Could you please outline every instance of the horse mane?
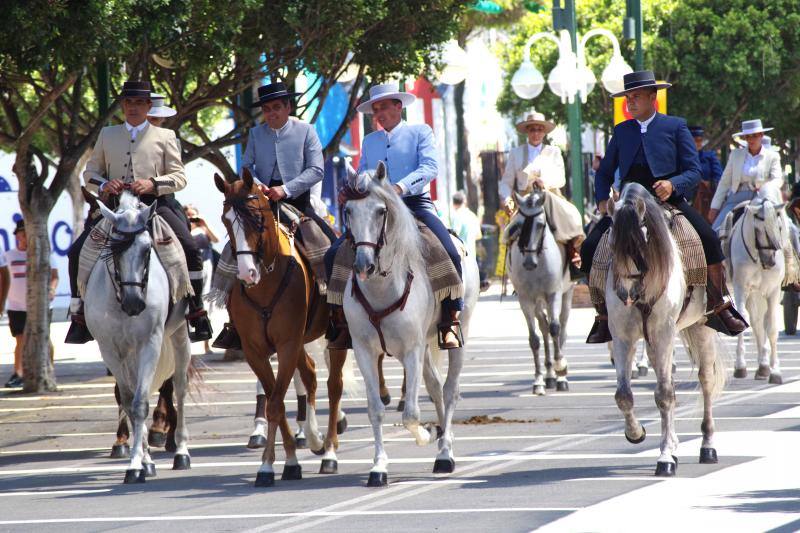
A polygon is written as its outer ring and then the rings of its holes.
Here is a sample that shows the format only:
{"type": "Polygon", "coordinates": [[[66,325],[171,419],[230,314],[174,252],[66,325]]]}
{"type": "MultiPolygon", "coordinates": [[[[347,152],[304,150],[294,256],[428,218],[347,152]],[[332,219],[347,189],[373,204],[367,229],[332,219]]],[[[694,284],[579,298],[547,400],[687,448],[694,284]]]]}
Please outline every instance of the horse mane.
{"type": "Polygon", "coordinates": [[[614,210],[611,234],[613,270],[615,282],[621,277],[641,272],[647,302],[652,303],[663,293],[668,283],[674,261],[675,250],[672,241],[672,236],[662,209],[649,192],[639,184],[631,183],[624,188],[618,207],[614,210]],[[643,219],[647,234],[641,230],[640,212],[644,208],[643,219]]]}

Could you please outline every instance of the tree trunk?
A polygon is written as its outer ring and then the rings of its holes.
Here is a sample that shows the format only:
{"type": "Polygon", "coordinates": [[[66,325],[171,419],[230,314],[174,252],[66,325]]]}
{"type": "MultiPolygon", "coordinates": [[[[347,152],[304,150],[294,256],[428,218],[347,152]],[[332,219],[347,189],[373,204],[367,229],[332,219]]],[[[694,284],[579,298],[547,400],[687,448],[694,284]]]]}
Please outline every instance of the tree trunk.
{"type": "Polygon", "coordinates": [[[41,393],[56,390],[56,381],[54,368],[50,358],[50,316],[49,312],[50,256],[51,251],[47,223],[49,214],[53,206],[47,194],[40,190],[31,195],[29,203],[24,202],[23,188],[20,188],[20,204],[25,222],[27,241],[27,310],[27,317],[24,338],[23,367],[24,377],[24,391],[41,393]]]}

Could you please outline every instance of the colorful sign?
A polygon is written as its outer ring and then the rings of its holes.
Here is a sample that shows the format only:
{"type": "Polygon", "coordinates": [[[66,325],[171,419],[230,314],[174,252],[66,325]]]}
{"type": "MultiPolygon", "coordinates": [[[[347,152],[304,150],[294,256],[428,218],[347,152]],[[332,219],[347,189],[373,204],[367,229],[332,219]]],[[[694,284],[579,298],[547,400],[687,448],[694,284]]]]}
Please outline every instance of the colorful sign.
{"type": "MultiPolygon", "coordinates": [[[[615,126],[621,122],[633,118],[630,114],[627,108],[627,103],[625,97],[614,97],[614,124],[615,126]]],[[[667,89],[660,89],[657,93],[657,98],[656,107],[657,111],[663,114],[667,114],[667,89]]]]}

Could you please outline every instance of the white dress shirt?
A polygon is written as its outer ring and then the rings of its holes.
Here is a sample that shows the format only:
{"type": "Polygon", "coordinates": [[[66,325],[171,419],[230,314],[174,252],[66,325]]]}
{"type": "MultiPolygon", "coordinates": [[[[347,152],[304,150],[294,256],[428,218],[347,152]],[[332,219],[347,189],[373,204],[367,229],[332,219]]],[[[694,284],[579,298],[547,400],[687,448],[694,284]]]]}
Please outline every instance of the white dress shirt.
{"type": "Polygon", "coordinates": [[[742,175],[747,177],[752,178],[756,177],[757,173],[757,169],[758,165],[763,157],[764,147],[762,146],[757,154],[753,156],[748,149],[745,155],[745,158],[742,169],[742,175]]]}
{"type": "Polygon", "coordinates": [[[537,146],[532,145],[528,142],[528,159],[527,163],[530,164],[536,159],[542,151],[543,143],[541,143],[537,146]]]}
{"type": "Polygon", "coordinates": [[[637,120],[640,126],[640,131],[642,134],[647,133],[647,130],[649,125],[653,120],[656,115],[655,111],[652,116],[646,120],[645,121],[641,121],[637,120]]]}
{"type": "MultiPolygon", "coordinates": [[[[281,133],[284,133],[289,125],[288,119],[287,121],[282,127],[278,129],[274,129],[270,128],[276,136],[276,140],[280,140],[281,133]]],[[[283,190],[287,199],[293,197],[285,185],[285,184],[280,186],[283,190]]]]}
{"type": "Polygon", "coordinates": [[[130,134],[132,141],[136,139],[137,135],[145,129],[149,123],[146,119],[145,121],[138,125],[139,126],[134,126],[130,125],[127,121],[124,124],[126,128],[130,134]]]}

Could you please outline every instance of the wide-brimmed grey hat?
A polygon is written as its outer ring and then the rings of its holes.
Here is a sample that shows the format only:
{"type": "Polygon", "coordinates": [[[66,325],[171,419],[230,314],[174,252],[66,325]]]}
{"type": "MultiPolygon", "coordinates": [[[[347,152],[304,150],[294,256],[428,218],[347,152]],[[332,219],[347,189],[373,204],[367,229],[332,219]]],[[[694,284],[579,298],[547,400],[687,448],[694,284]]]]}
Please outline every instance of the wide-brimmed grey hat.
{"type": "Polygon", "coordinates": [[[734,138],[742,136],[751,134],[767,132],[772,130],[775,128],[765,128],[763,127],[761,119],[755,119],[751,120],[742,121],[741,126],[742,131],[733,134],[734,138]]]}
{"type": "Polygon", "coordinates": [[[165,100],[165,96],[160,94],[151,92],[150,97],[152,104],[151,108],[146,116],[161,118],[168,118],[176,115],[177,111],[169,107],[164,105],[165,100]]]}
{"type": "Polygon", "coordinates": [[[553,122],[546,120],[545,115],[539,112],[533,111],[526,116],[525,119],[515,125],[518,132],[525,134],[529,125],[538,124],[544,126],[546,134],[551,132],[557,126],[553,122]]]}
{"type": "Polygon", "coordinates": [[[357,106],[357,111],[366,114],[372,114],[372,104],[379,101],[389,99],[401,101],[403,107],[407,107],[416,100],[416,97],[410,93],[400,91],[397,82],[391,82],[373,86],[370,88],[369,93],[370,98],[357,106]]]}
{"type": "Polygon", "coordinates": [[[634,90],[646,88],[652,88],[659,89],[671,87],[671,84],[666,82],[657,82],[653,71],[647,70],[642,71],[637,71],[624,75],[623,79],[624,85],[624,90],[620,92],[612,94],[612,97],[617,97],[624,96],[625,94],[634,90]]]}

